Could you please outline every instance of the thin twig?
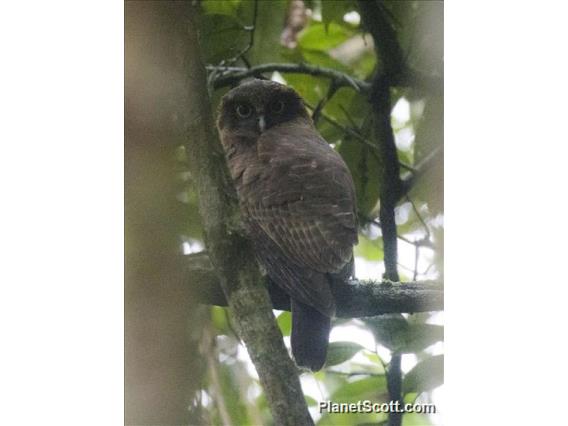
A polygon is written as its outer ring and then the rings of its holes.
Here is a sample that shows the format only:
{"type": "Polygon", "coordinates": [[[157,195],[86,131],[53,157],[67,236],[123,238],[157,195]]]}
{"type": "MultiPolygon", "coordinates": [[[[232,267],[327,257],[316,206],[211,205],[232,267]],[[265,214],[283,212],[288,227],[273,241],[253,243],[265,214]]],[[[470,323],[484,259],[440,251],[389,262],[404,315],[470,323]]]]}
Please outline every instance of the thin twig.
{"type": "Polygon", "coordinates": [[[326,103],[330,101],[335,94],[337,92],[338,88],[335,83],[335,80],[332,79],[329,85],[328,91],[324,97],[319,101],[312,114],[312,120],[314,123],[316,126],[319,118],[326,103]]]}
{"type": "Polygon", "coordinates": [[[415,252],[414,267],[413,280],[414,282],[417,278],[418,270],[419,253],[420,247],[419,245],[415,245],[415,252]]]}
{"type": "Polygon", "coordinates": [[[252,25],[243,27],[243,30],[249,32],[250,36],[249,42],[246,47],[233,57],[227,60],[223,61],[219,64],[220,68],[226,64],[232,64],[236,62],[240,59],[243,59],[247,65],[247,68],[250,68],[250,65],[243,56],[254,46],[254,38],[256,27],[257,18],[258,12],[258,0],[254,0],[254,5],[253,14],[252,25]]]}
{"type": "Polygon", "coordinates": [[[434,262],[430,264],[423,273],[422,273],[419,275],[425,276],[429,271],[435,264],[435,262],[434,262]]]}
{"type": "Polygon", "coordinates": [[[417,208],[415,204],[412,200],[407,194],[405,197],[406,199],[411,205],[415,213],[422,225],[425,230],[426,234],[426,239],[429,239],[431,234],[429,228],[423,219],[417,208]]]}
{"type": "Polygon", "coordinates": [[[254,37],[256,28],[256,24],[258,11],[258,0],[255,0],[254,3],[252,25],[243,27],[243,31],[248,31],[250,34],[249,42],[246,47],[233,57],[222,61],[218,64],[217,69],[210,73],[207,77],[207,84],[209,96],[211,97],[214,88],[214,83],[220,74],[220,70],[226,67],[226,63],[232,65],[240,59],[244,62],[246,69],[250,69],[251,67],[249,62],[244,55],[253,47],[254,43],[254,37]]]}
{"type": "Polygon", "coordinates": [[[355,121],[345,107],[341,104],[340,103],[339,107],[342,111],[349,122],[353,128],[358,128],[358,127],[355,121]]]}
{"type": "Polygon", "coordinates": [[[277,71],[284,73],[306,74],[314,76],[320,76],[329,78],[335,81],[338,88],[345,87],[350,87],[359,92],[367,92],[370,88],[370,83],[355,78],[334,69],[317,66],[304,63],[297,64],[291,63],[270,63],[256,66],[249,69],[240,67],[234,67],[222,65],[212,66],[210,65],[205,68],[209,71],[218,73],[213,80],[213,87],[216,89],[237,83],[241,80],[251,77],[258,77],[264,73],[277,71]]]}
{"type": "MultiPolygon", "coordinates": [[[[339,107],[342,111],[353,128],[358,129],[358,127],[354,120],[344,106],[340,104],[339,107]]],[[[416,173],[416,170],[412,167],[399,160],[399,163],[400,167],[405,169],[412,173],[416,173]]],[[[358,132],[355,133],[360,136],[363,140],[363,141],[367,141],[358,132]]],[[[376,151],[377,147],[374,144],[369,143],[376,151]]]]}
{"type": "Polygon", "coordinates": [[[399,160],[399,163],[400,167],[405,169],[411,173],[414,174],[417,172],[416,168],[413,167],[399,160]]]}
{"type": "Polygon", "coordinates": [[[397,235],[398,238],[403,241],[411,245],[419,247],[427,247],[433,249],[435,249],[435,245],[428,239],[427,238],[423,238],[413,241],[401,235],[397,235]]]}
{"type": "MultiPolygon", "coordinates": [[[[333,126],[341,130],[348,135],[353,137],[354,139],[370,148],[374,154],[376,159],[378,160],[377,153],[377,147],[367,140],[357,132],[349,128],[344,126],[324,113],[322,113],[321,118],[333,126]]],[[[308,104],[305,104],[311,109],[315,109],[308,104]]]]}

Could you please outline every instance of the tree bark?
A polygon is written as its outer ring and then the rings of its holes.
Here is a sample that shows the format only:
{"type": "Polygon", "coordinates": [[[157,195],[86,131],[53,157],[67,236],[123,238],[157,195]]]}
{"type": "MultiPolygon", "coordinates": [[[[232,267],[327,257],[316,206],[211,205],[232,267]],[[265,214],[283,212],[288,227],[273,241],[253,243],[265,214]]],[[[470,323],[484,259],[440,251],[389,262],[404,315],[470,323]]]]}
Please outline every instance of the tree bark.
{"type": "MultiPolygon", "coordinates": [[[[342,285],[336,283],[333,289],[337,305],[336,317],[341,318],[355,318],[379,315],[389,313],[411,313],[435,311],[443,310],[443,287],[437,282],[419,282],[399,283],[353,280],[342,285]]],[[[191,287],[197,301],[204,304],[223,306],[227,306],[227,302],[212,264],[207,253],[197,253],[186,257],[186,281],[191,287]]],[[[290,311],[290,298],[265,276],[266,283],[274,309],[290,311]]]]}
{"type": "MultiPolygon", "coordinates": [[[[380,153],[382,168],[380,187],[380,206],[379,215],[383,237],[384,249],[385,277],[393,281],[399,281],[397,266],[398,251],[397,242],[397,232],[395,220],[395,207],[403,192],[403,184],[401,180],[397,150],[393,130],[391,124],[391,84],[404,74],[404,62],[403,53],[398,41],[397,36],[385,8],[384,2],[359,0],[359,5],[364,27],[371,33],[374,42],[378,65],[372,82],[369,99],[374,115],[374,131],[380,153]]],[[[387,378],[389,394],[392,401],[397,401],[402,404],[401,382],[402,378],[401,363],[401,355],[394,353],[387,372],[387,378]]],[[[402,422],[402,413],[393,412],[389,414],[388,426],[400,426],[402,422]]]]}
{"type": "Polygon", "coordinates": [[[182,114],[186,127],[186,149],[199,200],[199,207],[204,229],[204,239],[222,289],[228,303],[232,320],[240,337],[244,342],[259,375],[275,424],[280,425],[313,425],[302,391],[296,367],[289,356],[273,314],[270,300],[255,260],[250,242],[239,233],[238,214],[235,192],[229,177],[223,152],[216,133],[207,90],[206,73],[200,55],[194,8],[188,7],[189,24],[186,29],[185,53],[186,77],[184,90],[188,107],[187,114],[182,114]]]}
{"type": "Polygon", "coordinates": [[[183,279],[183,266],[180,262],[179,235],[182,229],[181,205],[176,199],[175,149],[182,143],[183,134],[174,118],[179,107],[184,108],[179,95],[184,79],[177,49],[182,35],[176,21],[177,8],[167,2],[125,2],[125,290],[125,353],[125,425],[164,425],[197,424],[201,420],[192,411],[188,411],[204,370],[197,343],[188,332],[188,323],[200,330],[205,309],[199,309],[192,300],[183,279]]]}

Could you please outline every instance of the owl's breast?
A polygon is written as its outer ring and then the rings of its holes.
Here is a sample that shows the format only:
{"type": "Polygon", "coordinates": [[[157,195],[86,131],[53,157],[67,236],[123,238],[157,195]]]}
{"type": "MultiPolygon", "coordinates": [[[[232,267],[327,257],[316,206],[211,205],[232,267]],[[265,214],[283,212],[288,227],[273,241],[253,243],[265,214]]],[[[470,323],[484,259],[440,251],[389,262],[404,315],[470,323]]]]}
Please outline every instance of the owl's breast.
{"type": "Polygon", "coordinates": [[[261,164],[253,153],[242,153],[236,155],[229,159],[229,169],[241,203],[256,202],[257,195],[259,194],[262,184],[267,178],[269,171],[265,166],[261,164]]]}

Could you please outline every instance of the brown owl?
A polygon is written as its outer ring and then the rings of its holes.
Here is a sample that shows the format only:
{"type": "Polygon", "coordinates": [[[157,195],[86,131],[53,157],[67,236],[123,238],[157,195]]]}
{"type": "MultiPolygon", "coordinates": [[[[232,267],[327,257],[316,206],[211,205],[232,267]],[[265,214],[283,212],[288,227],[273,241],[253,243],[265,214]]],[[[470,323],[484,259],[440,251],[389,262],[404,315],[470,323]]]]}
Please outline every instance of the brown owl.
{"type": "Polygon", "coordinates": [[[331,319],[335,312],[335,303],[331,290],[333,280],[346,280],[353,272],[353,245],[357,243],[357,223],[355,191],[351,175],[344,161],[317,132],[300,96],[292,88],[270,81],[252,79],[226,93],[219,110],[218,126],[231,174],[237,190],[244,224],[253,243],[257,257],[272,280],[290,296],[292,311],[291,350],[298,365],[316,371],[322,368],[326,358],[331,319]]]}

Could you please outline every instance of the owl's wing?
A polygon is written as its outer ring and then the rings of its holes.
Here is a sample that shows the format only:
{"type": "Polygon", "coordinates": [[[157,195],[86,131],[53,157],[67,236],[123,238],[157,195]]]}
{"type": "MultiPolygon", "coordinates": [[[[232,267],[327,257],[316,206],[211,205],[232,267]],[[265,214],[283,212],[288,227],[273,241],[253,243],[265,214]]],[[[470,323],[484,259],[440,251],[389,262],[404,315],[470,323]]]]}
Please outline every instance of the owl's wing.
{"type": "Polygon", "coordinates": [[[289,258],[275,242],[260,226],[256,220],[249,218],[247,222],[255,247],[255,252],[272,280],[294,299],[314,307],[324,314],[330,317],[335,314],[335,303],[330,288],[327,274],[321,273],[307,267],[303,267],[296,264],[289,258]]]}
{"type": "Polygon", "coordinates": [[[280,127],[277,131],[264,133],[258,144],[258,156],[262,164],[262,173],[258,174],[256,184],[249,187],[255,189],[241,197],[251,227],[255,229],[256,237],[267,246],[273,243],[279,253],[279,259],[267,260],[274,263],[273,273],[295,278],[294,291],[306,293],[300,300],[317,307],[325,292],[329,293],[327,282],[314,282],[314,274],[338,274],[352,259],[352,246],[357,243],[357,222],[354,186],[348,169],[340,156],[313,129],[280,127]],[[282,263],[282,271],[278,272],[278,262],[282,263]]]}

